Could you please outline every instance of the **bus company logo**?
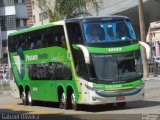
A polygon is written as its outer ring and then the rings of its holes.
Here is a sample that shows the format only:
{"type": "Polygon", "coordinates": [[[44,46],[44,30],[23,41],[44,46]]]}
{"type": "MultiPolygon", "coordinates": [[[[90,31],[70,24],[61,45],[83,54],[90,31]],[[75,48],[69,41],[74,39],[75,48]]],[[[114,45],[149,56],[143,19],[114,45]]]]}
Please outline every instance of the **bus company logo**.
{"type": "Polygon", "coordinates": [[[111,52],[118,52],[122,51],[122,48],[109,48],[108,51],[111,52]]]}
{"type": "Polygon", "coordinates": [[[26,59],[27,61],[34,60],[38,60],[38,55],[26,55],[26,59]]]}
{"type": "Polygon", "coordinates": [[[107,89],[118,88],[122,87],[122,85],[109,85],[111,86],[106,86],[107,89]]]}
{"type": "Polygon", "coordinates": [[[48,54],[40,54],[36,55],[26,55],[26,61],[30,61],[39,60],[43,60],[48,58],[48,54]]]}

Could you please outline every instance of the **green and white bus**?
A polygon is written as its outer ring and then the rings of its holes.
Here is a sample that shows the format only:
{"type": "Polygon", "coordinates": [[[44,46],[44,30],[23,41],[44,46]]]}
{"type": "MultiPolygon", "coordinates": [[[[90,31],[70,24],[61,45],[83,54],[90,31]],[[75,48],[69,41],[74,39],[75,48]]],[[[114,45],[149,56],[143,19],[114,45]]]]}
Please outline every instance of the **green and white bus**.
{"type": "Polygon", "coordinates": [[[65,20],[23,30],[10,34],[8,39],[9,56],[14,78],[19,89],[20,97],[25,105],[32,105],[36,101],[47,101],[58,102],[60,107],[66,109],[71,107],[76,110],[78,104],[87,104],[94,105],[98,104],[115,103],[119,106],[124,106],[127,101],[131,101],[142,100],[144,96],[144,85],[142,63],[140,48],[142,44],[149,53],[149,47],[144,43],[137,40],[133,27],[129,18],[121,16],[110,16],[108,17],[91,17],[67,19],[65,20]]]}

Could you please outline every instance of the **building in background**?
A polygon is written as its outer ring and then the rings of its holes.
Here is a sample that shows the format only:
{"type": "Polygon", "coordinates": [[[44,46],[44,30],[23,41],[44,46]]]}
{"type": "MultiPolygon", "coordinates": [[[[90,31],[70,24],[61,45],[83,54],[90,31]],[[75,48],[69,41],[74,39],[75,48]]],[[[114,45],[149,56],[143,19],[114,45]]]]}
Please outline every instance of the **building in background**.
{"type": "Polygon", "coordinates": [[[43,2],[41,3],[37,2],[37,0],[32,0],[32,6],[33,20],[33,26],[37,26],[47,24],[50,22],[49,17],[48,10],[54,10],[54,4],[55,0],[43,0],[43,2]],[[47,3],[48,8],[45,7],[44,4],[46,5],[47,3]]]}
{"type": "Polygon", "coordinates": [[[156,57],[160,56],[160,21],[156,21],[158,22],[152,22],[150,25],[150,29],[147,35],[147,42],[151,43],[152,46],[153,56],[157,56],[156,57]]]}
{"type": "Polygon", "coordinates": [[[32,1],[30,0],[25,0],[25,2],[27,6],[27,17],[28,15],[27,23],[29,27],[32,27],[33,26],[33,22],[32,9],[32,1]]]}
{"type": "Polygon", "coordinates": [[[1,59],[0,63],[2,64],[7,63],[7,48],[6,50],[7,45],[7,41],[8,35],[12,32],[14,32],[18,30],[23,29],[27,27],[28,27],[27,24],[27,7],[25,3],[25,0],[0,0],[0,29],[1,27],[0,34],[0,53],[1,59]]]}

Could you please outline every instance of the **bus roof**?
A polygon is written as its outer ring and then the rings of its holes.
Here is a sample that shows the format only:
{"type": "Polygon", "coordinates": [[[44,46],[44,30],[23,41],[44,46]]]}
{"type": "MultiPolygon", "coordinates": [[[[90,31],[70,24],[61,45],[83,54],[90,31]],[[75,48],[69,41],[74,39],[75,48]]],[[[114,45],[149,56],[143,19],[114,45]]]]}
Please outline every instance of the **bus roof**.
{"type": "MultiPolygon", "coordinates": [[[[80,21],[89,22],[104,20],[123,20],[128,19],[128,17],[122,16],[112,15],[114,16],[104,16],[92,17],[94,16],[90,17],[82,17],[76,18],[66,19],[65,22],[67,23],[76,22],[82,22],[80,21]]],[[[59,23],[63,24],[61,23],[65,21],[59,21],[57,22],[51,23],[44,25],[35,27],[29,28],[15,32],[14,32],[10,34],[9,35],[9,36],[13,36],[18,35],[25,33],[30,32],[37,30],[38,30],[51,27],[55,25],[58,25],[59,23]]]]}
{"type": "Polygon", "coordinates": [[[15,32],[14,32],[8,35],[11,36],[17,35],[21,34],[33,31],[38,30],[45,28],[48,28],[54,26],[54,24],[50,24],[52,23],[44,25],[31,28],[29,28],[15,32]]]}
{"type": "Polygon", "coordinates": [[[111,16],[100,16],[94,17],[96,16],[92,17],[94,16],[90,17],[82,17],[76,18],[66,19],[65,21],[66,23],[75,22],[82,22],[80,21],[88,22],[99,21],[103,20],[101,21],[106,20],[123,20],[130,19],[128,17],[124,16],[113,15],[111,16]]]}

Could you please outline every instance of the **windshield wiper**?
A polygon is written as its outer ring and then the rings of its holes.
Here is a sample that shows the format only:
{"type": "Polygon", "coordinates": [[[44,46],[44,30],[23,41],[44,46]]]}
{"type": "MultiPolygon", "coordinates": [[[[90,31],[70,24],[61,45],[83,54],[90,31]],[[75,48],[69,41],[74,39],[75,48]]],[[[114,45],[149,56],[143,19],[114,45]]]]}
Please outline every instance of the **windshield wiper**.
{"type": "Polygon", "coordinates": [[[122,80],[124,78],[130,78],[139,77],[141,75],[136,71],[131,73],[136,73],[136,76],[135,74],[133,75],[128,76],[124,76],[124,73],[129,73],[131,72],[126,72],[122,73],[122,74],[119,78],[119,80],[122,80]],[[134,77],[134,75],[135,75],[135,76],[134,77]]]}
{"type": "Polygon", "coordinates": [[[127,36],[124,36],[120,39],[125,40],[133,40],[127,36]]]}

